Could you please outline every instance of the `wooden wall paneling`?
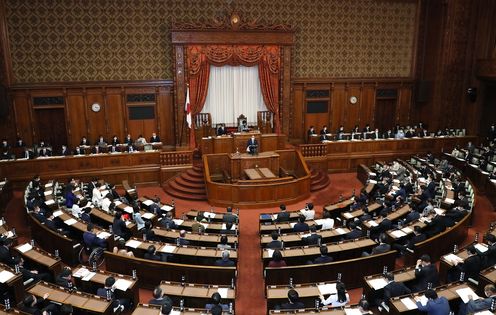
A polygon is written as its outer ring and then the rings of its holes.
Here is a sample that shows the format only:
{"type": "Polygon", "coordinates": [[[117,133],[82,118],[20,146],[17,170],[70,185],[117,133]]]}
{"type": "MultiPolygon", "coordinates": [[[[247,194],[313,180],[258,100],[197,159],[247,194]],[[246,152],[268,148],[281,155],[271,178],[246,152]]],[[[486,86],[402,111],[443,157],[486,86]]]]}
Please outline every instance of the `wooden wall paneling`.
{"type": "Polygon", "coordinates": [[[164,145],[168,145],[172,146],[175,145],[175,119],[173,104],[173,95],[170,87],[162,86],[158,89],[157,108],[157,112],[160,119],[158,123],[158,128],[160,131],[159,135],[161,140],[164,145]]]}
{"type": "Polygon", "coordinates": [[[360,121],[362,129],[367,124],[369,124],[371,128],[375,128],[374,116],[375,106],[375,86],[368,84],[370,85],[364,85],[361,90],[360,105],[360,121]]]}
{"type": "Polygon", "coordinates": [[[17,136],[21,138],[25,141],[27,145],[32,145],[34,142],[32,128],[31,112],[30,103],[30,95],[25,91],[18,91],[13,94],[13,106],[17,136]]]}
{"type": "Polygon", "coordinates": [[[302,84],[294,84],[292,89],[293,91],[293,100],[291,104],[291,109],[290,126],[292,130],[290,133],[292,136],[292,138],[298,139],[303,142],[306,141],[306,131],[308,130],[308,126],[306,122],[305,116],[304,93],[304,89],[302,84]]]}
{"type": "Polygon", "coordinates": [[[136,140],[139,134],[143,134],[143,130],[144,128],[143,124],[143,120],[129,120],[128,118],[127,122],[128,126],[128,132],[133,140],[136,140]]]}
{"type": "Polygon", "coordinates": [[[282,95],[280,103],[280,115],[282,111],[282,116],[279,117],[282,124],[281,132],[291,137],[293,136],[290,130],[290,116],[292,113],[290,106],[291,102],[291,46],[283,46],[281,51],[282,69],[281,85],[280,88],[282,93],[280,94],[282,95]]]}
{"type": "Polygon", "coordinates": [[[93,89],[88,88],[85,93],[86,97],[85,106],[87,115],[88,125],[88,135],[87,137],[90,143],[94,144],[101,134],[109,142],[109,138],[107,134],[106,119],[105,115],[106,109],[104,106],[104,101],[103,92],[101,88],[97,88],[93,89]],[[100,104],[101,110],[98,112],[94,112],[91,108],[94,103],[100,104]]]}
{"type": "Polygon", "coordinates": [[[346,97],[344,102],[345,106],[345,117],[346,115],[345,131],[349,131],[353,129],[355,125],[359,125],[360,131],[364,125],[360,120],[360,105],[362,101],[361,90],[360,86],[352,85],[348,86],[347,84],[346,89],[346,97]],[[349,99],[353,96],[357,97],[358,101],[356,104],[350,104],[349,99]]]}
{"type": "Polygon", "coordinates": [[[152,135],[153,132],[157,132],[157,119],[149,119],[147,120],[143,120],[143,129],[141,133],[145,139],[149,140],[149,139],[152,135]]]}
{"type": "Polygon", "coordinates": [[[326,100],[326,97],[318,98],[311,98],[307,97],[306,91],[311,90],[329,90],[329,85],[324,83],[320,83],[316,84],[305,84],[303,94],[303,110],[305,117],[305,128],[302,133],[306,136],[306,132],[312,124],[314,126],[317,134],[319,132],[323,125],[327,125],[330,131],[331,103],[331,97],[327,98],[328,104],[328,111],[324,113],[307,113],[307,102],[312,101],[326,100]]]}
{"type": "Polygon", "coordinates": [[[107,128],[107,141],[111,141],[111,139],[115,134],[122,142],[125,137],[124,124],[127,118],[124,111],[122,101],[121,88],[107,88],[105,96],[105,105],[107,128]]]}
{"type": "Polygon", "coordinates": [[[345,118],[346,100],[346,92],[344,84],[338,83],[332,85],[333,87],[331,93],[331,124],[330,128],[331,132],[335,133],[339,126],[346,124],[345,118]]]}
{"type": "Polygon", "coordinates": [[[398,106],[396,111],[399,119],[397,120],[400,125],[414,125],[418,122],[412,120],[410,116],[410,110],[412,98],[412,87],[402,87],[398,89],[398,106]]]}
{"type": "Polygon", "coordinates": [[[81,89],[67,89],[67,104],[69,121],[70,131],[71,131],[70,136],[68,140],[70,148],[72,149],[80,143],[82,137],[87,135],[86,107],[83,95],[81,89]]]}

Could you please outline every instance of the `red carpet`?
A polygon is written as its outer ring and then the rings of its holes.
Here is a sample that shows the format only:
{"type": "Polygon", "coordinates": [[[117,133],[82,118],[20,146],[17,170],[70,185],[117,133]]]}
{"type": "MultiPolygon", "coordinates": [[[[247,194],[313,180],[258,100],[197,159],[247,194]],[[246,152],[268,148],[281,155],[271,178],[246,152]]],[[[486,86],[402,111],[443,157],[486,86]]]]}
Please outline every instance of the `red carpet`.
{"type": "MultiPolygon", "coordinates": [[[[264,294],[264,287],[262,263],[261,258],[258,218],[260,213],[271,212],[278,212],[278,207],[259,209],[240,209],[240,239],[236,307],[236,313],[240,315],[266,314],[266,306],[264,294]]],[[[294,204],[288,205],[288,210],[294,210],[303,208],[306,202],[313,202],[318,216],[320,216],[324,205],[336,202],[342,193],[346,198],[351,195],[353,188],[358,191],[362,186],[356,178],[356,173],[329,174],[331,183],[328,188],[313,194],[310,199],[294,204]]],[[[474,225],[469,231],[469,236],[465,242],[471,242],[476,232],[483,234],[488,228],[489,223],[496,220],[496,213],[487,198],[478,195],[476,202],[474,225]]],[[[29,230],[26,226],[22,196],[22,192],[16,192],[13,199],[8,205],[5,215],[6,220],[11,227],[15,227],[23,241],[29,239],[29,230]]],[[[190,209],[209,210],[210,206],[205,202],[180,200],[175,199],[177,215],[179,217],[190,209]]],[[[163,202],[170,202],[172,198],[159,187],[138,187],[138,195],[159,196],[163,202]]],[[[140,300],[143,304],[149,301],[152,293],[148,290],[140,290],[140,300]]],[[[350,290],[352,303],[356,303],[361,295],[361,289],[350,290]]],[[[213,207],[213,211],[222,212],[226,209],[213,207]]],[[[401,265],[401,261],[398,261],[397,265],[401,265]]]]}

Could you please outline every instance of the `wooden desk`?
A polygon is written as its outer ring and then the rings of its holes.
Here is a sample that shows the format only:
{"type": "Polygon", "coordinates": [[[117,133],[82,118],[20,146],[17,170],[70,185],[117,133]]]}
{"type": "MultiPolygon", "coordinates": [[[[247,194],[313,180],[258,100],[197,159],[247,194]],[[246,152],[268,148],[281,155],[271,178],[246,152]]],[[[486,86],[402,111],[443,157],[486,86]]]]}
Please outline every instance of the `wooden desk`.
{"type": "Polygon", "coordinates": [[[253,134],[259,145],[259,152],[272,151],[279,149],[283,149],[286,136],[285,135],[271,134],[262,134],[257,131],[247,132],[234,133],[233,135],[229,135],[209,137],[202,138],[200,146],[202,154],[227,153],[233,153],[237,150],[240,152],[245,152],[248,140],[249,140],[253,134]]]}
{"type": "MultiPolygon", "coordinates": [[[[301,246],[306,245],[304,238],[309,235],[309,232],[297,232],[295,233],[289,233],[280,235],[279,240],[283,242],[284,246],[301,246]]],[[[321,236],[322,240],[322,243],[334,242],[342,238],[344,234],[345,234],[351,231],[347,228],[340,228],[336,229],[332,229],[324,230],[318,230],[317,234],[321,236]]],[[[261,235],[261,246],[264,247],[272,241],[272,236],[263,234],[265,235],[261,235]]]]}
{"type": "Polygon", "coordinates": [[[62,270],[62,262],[60,257],[55,257],[51,254],[45,251],[38,247],[32,247],[29,243],[25,243],[17,246],[14,248],[23,258],[31,264],[40,267],[41,270],[45,270],[49,272],[54,277],[59,274],[62,270]]]}
{"type": "Polygon", "coordinates": [[[248,168],[250,169],[245,169],[244,172],[248,178],[248,179],[252,180],[261,179],[263,178],[261,174],[255,169],[248,168]]]}
{"type": "MultiPolygon", "coordinates": [[[[457,309],[460,299],[456,291],[456,290],[470,287],[464,283],[453,283],[448,285],[434,288],[438,296],[443,296],[450,301],[451,309],[457,309]]],[[[419,313],[418,309],[409,310],[400,300],[404,298],[409,298],[415,303],[414,297],[424,295],[417,293],[418,294],[414,294],[397,297],[391,299],[389,304],[390,306],[390,310],[389,314],[395,315],[400,314],[417,314],[419,313]]]]}
{"type": "Polygon", "coordinates": [[[496,267],[492,266],[485,269],[480,272],[479,283],[477,293],[483,296],[484,291],[484,287],[489,284],[496,284],[496,267]]]}
{"type": "Polygon", "coordinates": [[[106,268],[115,272],[123,274],[130,274],[134,268],[137,272],[137,276],[139,280],[139,285],[148,288],[152,288],[159,284],[161,280],[172,281],[181,281],[181,277],[185,275],[185,281],[193,283],[205,283],[221,285],[231,285],[232,281],[236,279],[236,267],[222,267],[197,265],[179,264],[167,262],[153,261],[135,257],[131,257],[114,254],[110,252],[105,252],[105,256],[106,268]]]}
{"type": "MultiPolygon", "coordinates": [[[[305,306],[307,308],[315,307],[315,301],[321,295],[328,297],[331,292],[335,294],[336,292],[336,285],[337,281],[333,281],[329,282],[324,282],[304,284],[298,284],[293,286],[293,289],[297,291],[299,295],[299,299],[305,306]]],[[[270,310],[275,308],[276,306],[287,302],[288,298],[288,285],[270,285],[266,287],[267,308],[270,310]]]]}
{"type": "MultiPolygon", "coordinates": [[[[270,234],[274,231],[276,231],[282,233],[289,233],[293,232],[293,227],[295,226],[296,222],[275,222],[273,223],[264,223],[260,224],[260,234],[264,235],[265,234],[270,234]]],[[[305,223],[306,223],[310,226],[318,225],[322,225],[322,220],[326,220],[324,219],[318,219],[314,220],[306,220],[305,223]]],[[[347,234],[346,230],[338,228],[336,232],[339,234],[347,234]]]]}
{"type": "MultiPolygon", "coordinates": [[[[208,234],[204,233],[202,234],[198,234],[190,232],[186,232],[185,239],[189,241],[191,245],[203,246],[210,247],[216,247],[220,242],[221,234],[208,234]]],[[[167,242],[171,243],[175,243],[177,238],[179,237],[179,231],[175,230],[168,230],[161,227],[157,227],[153,229],[155,235],[167,242]]],[[[237,235],[227,235],[228,243],[233,247],[235,243],[239,244],[238,237],[237,235]]]]}
{"type": "Polygon", "coordinates": [[[304,199],[308,197],[310,192],[310,173],[299,151],[292,150],[280,150],[273,152],[263,152],[255,156],[243,154],[232,155],[220,154],[203,155],[206,187],[209,203],[218,206],[251,207],[272,206],[304,199]],[[292,176],[287,177],[263,179],[259,182],[243,181],[241,176],[247,168],[267,167],[273,174],[280,175],[280,168],[291,172],[292,176]],[[230,172],[231,183],[222,183],[212,179],[222,178],[225,172],[230,172]]]}
{"type": "MultiPolygon", "coordinates": [[[[368,238],[360,238],[362,239],[350,240],[328,244],[322,244],[322,246],[326,245],[328,249],[329,255],[333,257],[334,261],[338,261],[347,259],[351,259],[356,257],[360,257],[361,253],[365,251],[369,251],[374,246],[378,244],[376,242],[368,238]]],[[[288,265],[304,264],[308,261],[320,256],[320,246],[305,246],[303,247],[285,248],[281,250],[284,259],[288,265]]],[[[264,262],[264,266],[267,266],[272,257],[273,250],[269,249],[264,249],[262,256],[264,262]]]]}
{"type": "Polygon", "coordinates": [[[287,284],[290,278],[293,278],[293,284],[303,283],[329,281],[334,281],[337,277],[338,273],[342,273],[342,280],[346,285],[348,289],[359,287],[363,284],[363,277],[367,275],[381,273],[386,265],[390,271],[394,268],[396,255],[396,251],[391,251],[386,253],[380,254],[321,264],[304,265],[281,267],[268,267],[264,268],[265,282],[268,285],[272,285],[287,284]]]}
{"type": "Polygon", "coordinates": [[[111,312],[110,306],[111,302],[101,298],[101,297],[88,294],[77,291],[71,293],[67,292],[67,289],[44,282],[39,282],[26,291],[38,297],[43,297],[45,293],[49,293],[48,300],[58,303],[69,304],[76,308],[81,310],[84,312],[88,312],[102,314],[110,314],[111,312]]]}
{"type": "MultiPolygon", "coordinates": [[[[178,246],[174,243],[170,244],[158,242],[145,241],[134,238],[132,238],[126,242],[126,246],[131,249],[136,257],[144,257],[144,254],[151,245],[155,246],[158,253],[164,253],[173,255],[172,258],[175,262],[183,264],[213,265],[216,260],[221,258],[223,250],[215,248],[211,248],[188,246],[178,246]]],[[[236,262],[237,260],[237,251],[234,249],[229,249],[230,259],[236,262]]]]}
{"type": "MultiPolygon", "coordinates": [[[[379,274],[371,275],[364,277],[363,282],[363,294],[365,294],[368,301],[374,301],[378,299],[382,299],[384,292],[383,288],[388,283],[383,273],[379,274]]],[[[415,266],[411,266],[409,267],[391,271],[393,273],[395,282],[400,282],[405,283],[412,282],[415,278],[415,266]]]]}
{"type": "Polygon", "coordinates": [[[15,270],[4,264],[0,262],[0,272],[5,273],[5,277],[12,277],[2,283],[2,287],[6,286],[8,290],[15,299],[15,301],[10,301],[12,307],[13,306],[22,301],[24,297],[24,288],[22,274],[15,274],[15,270]]]}
{"type": "MultiPolygon", "coordinates": [[[[160,315],[160,306],[144,304],[139,304],[135,309],[132,314],[133,315],[160,315]]],[[[176,314],[183,315],[203,315],[207,313],[206,309],[200,308],[186,308],[182,311],[181,312],[179,308],[175,307],[172,309],[178,313],[176,314]]],[[[227,312],[222,312],[223,315],[233,315],[227,312]]]]}
{"type": "MultiPolygon", "coordinates": [[[[359,310],[359,308],[356,304],[351,306],[347,306],[343,309],[339,308],[329,308],[325,307],[321,308],[318,312],[318,314],[323,315],[348,315],[347,310],[352,311],[359,310]]],[[[295,314],[295,311],[273,310],[269,310],[268,314],[273,315],[286,315],[295,314]]],[[[315,308],[309,308],[307,309],[302,309],[297,311],[297,315],[309,315],[316,314],[315,308]]],[[[374,314],[371,312],[367,313],[370,314],[374,314]]]]}
{"type": "MultiPolygon", "coordinates": [[[[220,234],[221,230],[225,229],[226,225],[225,223],[217,222],[201,222],[205,229],[205,232],[214,233],[220,234]]],[[[197,221],[193,220],[173,219],[175,220],[174,221],[178,226],[177,230],[183,229],[191,232],[193,224],[197,223],[195,222],[197,221]]],[[[236,235],[238,234],[237,232],[238,228],[237,224],[233,224],[234,231],[235,229],[236,231],[236,235]]]]}
{"type": "Polygon", "coordinates": [[[139,302],[139,288],[137,284],[137,279],[134,279],[130,276],[120,274],[112,272],[100,270],[92,271],[86,266],[79,265],[79,266],[72,269],[72,274],[77,288],[84,291],[92,294],[96,294],[98,288],[104,287],[105,281],[110,276],[114,277],[117,283],[115,293],[117,298],[124,297],[135,303],[135,304],[139,302]],[[126,290],[122,290],[126,287],[126,290]]]}
{"type": "Polygon", "coordinates": [[[185,307],[201,308],[205,306],[205,304],[210,303],[212,294],[217,292],[221,293],[222,300],[221,303],[224,304],[232,303],[234,309],[236,293],[234,289],[230,286],[224,285],[214,285],[202,284],[186,283],[183,285],[179,282],[161,281],[160,287],[164,293],[173,300],[173,305],[180,306],[180,300],[183,299],[185,307]]]}

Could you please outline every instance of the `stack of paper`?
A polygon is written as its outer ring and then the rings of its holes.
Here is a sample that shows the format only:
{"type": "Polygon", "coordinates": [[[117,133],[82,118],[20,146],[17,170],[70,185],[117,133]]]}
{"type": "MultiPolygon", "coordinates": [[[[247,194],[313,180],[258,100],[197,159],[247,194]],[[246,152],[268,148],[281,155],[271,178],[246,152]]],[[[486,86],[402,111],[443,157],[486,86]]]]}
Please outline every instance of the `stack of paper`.
{"type": "Polygon", "coordinates": [[[271,257],[272,257],[272,256],[274,252],[274,250],[272,249],[267,249],[268,256],[271,257]]]}
{"type": "Polygon", "coordinates": [[[44,203],[48,206],[54,204],[55,204],[55,200],[53,199],[49,199],[51,200],[48,200],[44,203]]]}
{"type": "Polygon", "coordinates": [[[378,226],[378,223],[372,220],[371,220],[367,222],[370,226],[374,227],[378,226]]]}
{"type": "Polygon", "coordinates": [[[53,214],[54,217],[57,217],[63,214],[64,213],[60,210],[56,210],[58,211],[54,211],[53,214]]]}
{"type": "Polygon", "coordinates": [[[33,247],[28,243],[26,243],[22,245],[17,247],[17,250],[21,252],[22,253],[24,253],[30,250],[32,250],[33,247]]]}
{"type": "Polygon", "coordinates": [[[463,262],[463,259],[458,256],[454,254],[449,254],[445,256],[444,255],[444,259],[454,265],[458,264],[463,262]]]}
{"type": "Polygon", "coordinates": [[[166,212],[168,212],[172,210],[174,208],[168,205],[164,205],[161,207],[161,211],[162,210],[166,212]]]}
{"type": "Polygon", "coordinates": [[[73,273],[73,276],[79,278],[83,278],[89,274],[90,272],[87,268],[81,267],[83,268],[80,268],[73,273]]]}
{"type": "Polygon", "coordinates": [[[393,236],[396,238],[400,238],[404,236],[406,236],[406,232],[405,234],[402,230],[394,230],[396,231],[392,231],[391,234],[393,236]]]}
{"type": "Polygon", "coordinates": [[[149,206],[153,204],[153,201],[148,199],[144,201],[143,204],[147,206],[149,206]]]}
{"type": "Polygon", "coordinates": [[[211,219],[215,218],[215,215],[217,214],[209,212],[204,212],[203,214],[205,218],[209,218],[211,219]]]}
{"type": "Polygon", "coordinates": [[[408,310],[412,310],[417,309],[417,305],[416,304],[411,298],[407,297],[406,298],[402,298],[401,301],[408,310]]]}
{"type": "Polygon", "coordinates": [[[382,278],[371,279],[373,280],[368,280],[368,282],[374,289],[375,290],[379,290],[383,288],[387,285],[387,281],[384,278],[380,277],[382,278]]]}
{"type": "Polygon", "coordinates": [[[90,281],[92,278],[96,273],[94,272],[88,272],[82,279],[82,281],[90,281]]]}
{"type": "Polygon", "coordinates": [[[129,240],[128,242],[127,240],[126,246],[133,248],[138,248],[142,243],[141,241],[133,240],[129,240]]]}
{"type": "Polygon", "coordinates": [[[125,291],[134,283],[130,281],[125,279],[120,278],[116,280],[115,284],[115,288],[122,291],[125,291]]]}
{"type": "Polygon", "coordinates": [[[488,249],[487,245],[479,243],[475,244],[474,247],[478,250],[483,253],[487,251],[488,249]]]}
{"type": "Polygon", "coordinates": [[[47,190],[49,191],[45,191],[44,194],[45,196],[52,195],[53,194],[53,190],[47,190]]]}
{"type": "Polygon", "coordinates": [[[321,295],[334,294],[338,293],[337,292],[336,287],[336,283],[331,283],[327,284],[318,284],[317,286],[319,291],[321,295]]]}
{"type": "Polygon", "coordinates": [[[362,312],[358,309],[345,308],[344,310],[346,315],[362,315],[362,312]]]}
{"type": "Polygon", "coordinates": [[[184,220],[180,219],[173,219],[174,223],[177,225],[183,225],[181,224],[185,221],[184,220]]]}
{"type": "Polygon", "coordinates": [[[221,298],[226,299],[228,296],[228,288],[218,288],[217,292],[218,290],[218,292],[221,296],[221,298]]]}
{"type": "Polygon", "coordinates": [[[7,282],[15,276],[14,274],[9,271],[5,270],[4,270],[0,272],[0,283],[5,283],[7,282]]]}
{"type": "Polygon", "coordinates": [[[456,290],[456,292],[461,299],[462,299],[463,303],[468,303],[470,297],[475,300],[479,298],[477,294],[469,287],[465,287],[467,288],[463,288],[456,290]]]}
{"type": "Polygon", "coordinates": [[[338,234],[343,235],[341,234],[346,234],[346,231],[342,228],[337,228],[336,231],[338,234]]]}
{"type": "Polygon", "coordinates": [[[159,249],[160,252],[171,253],[173,253],[175,251],[176,247],[177,246],[169,245],[165,245],[159,249]]]}
{"type": "Polygon", "coordinates": [[[123,210],[126,212],[131,214],[132,212],[133,214],[133,208],[130,206],[126,206],[123,210]]]}
{"type": "Polygon", "coordinates": [[[151,220],[154,216],[154,214],[148,212],[142,215],[142,217],[146,219],[151,220]]]}
{"type": "Polygon", "coordinates": [[[78,221],[73,218],[69,219],[63,222],[65,223],[65,224],[70,226],[76,224],[74,223],[78,223],[76,222],[78,221]]]}
{"type": "Polygon", "coordinates": [[[106,239],[111,236],[111,234],[107,232],[103,231],[102,231],[98,233],[97,236],[98,238],[102,239],[106,239]]]}

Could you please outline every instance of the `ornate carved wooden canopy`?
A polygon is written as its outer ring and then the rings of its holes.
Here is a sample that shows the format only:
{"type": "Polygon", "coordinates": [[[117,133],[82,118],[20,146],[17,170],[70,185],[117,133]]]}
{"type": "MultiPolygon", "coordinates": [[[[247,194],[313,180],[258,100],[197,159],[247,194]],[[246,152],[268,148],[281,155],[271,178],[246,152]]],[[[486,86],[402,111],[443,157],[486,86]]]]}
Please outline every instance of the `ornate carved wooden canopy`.
{"type": "Polygon", "coordinates": [[[186,145],[188,137],[185,129],[184,108],[187,74],[186,59],[186,47],[190,45],[279,45],[281,53],[281,58],[279,110],[280,118],[282,122],[282,132],[287,134],[289,130],[288,125],[283,123],[289,121],[289,110],[291,83],[291,49],[294,44],[294,30],[292,26],[284,24],[261,23],[257,19],[245,21],[235,9],[224,17],[218,17],[210,21],[187,22],[179,21],[173,21],[171,27],[171,40],[173,45],[175,97],[176,122],[175,120],[176,140],[177,145],[186,145]]]}

